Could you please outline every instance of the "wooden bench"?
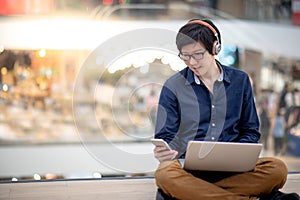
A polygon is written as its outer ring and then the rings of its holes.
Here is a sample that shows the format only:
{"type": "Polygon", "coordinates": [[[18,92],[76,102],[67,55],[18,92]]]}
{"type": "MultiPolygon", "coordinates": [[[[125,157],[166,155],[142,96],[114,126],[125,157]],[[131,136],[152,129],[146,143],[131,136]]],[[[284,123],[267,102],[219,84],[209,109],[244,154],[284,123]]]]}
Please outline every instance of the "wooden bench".
{"type": "MultiPolygon", "coordinates": [[[[100,179],[70,180],[44,181],[29,181],[6,183],[0,183],[0,199],[6,200],[9,199],[13,200],[22,199],[22,200],[27,199],[33,200],[37,199],[50,200],[58,200],[62,199],[75,200],[83,200],[110,199],[114,200],[118,199],[123,200],[155,200],[156,188],[154,177],[138,177],[136,178],[124,178],[100,179]]],[[[300,174],[289,174],[287,183],[283,189],[286,192],[295,192],[300,193],[300,174]]]]}

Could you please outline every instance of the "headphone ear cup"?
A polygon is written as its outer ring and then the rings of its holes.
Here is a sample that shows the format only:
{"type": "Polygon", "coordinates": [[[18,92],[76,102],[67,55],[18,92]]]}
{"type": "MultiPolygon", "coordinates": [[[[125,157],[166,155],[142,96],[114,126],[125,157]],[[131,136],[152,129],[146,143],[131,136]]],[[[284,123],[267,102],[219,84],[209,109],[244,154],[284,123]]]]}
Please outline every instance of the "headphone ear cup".
{"type": "Polygon", "coordinates": [[[219,42],[217,41],[216,40],[213,44],[213,48],[212,51],[214,55],[217,55],[221,50],[221,46],[219,42]]]}

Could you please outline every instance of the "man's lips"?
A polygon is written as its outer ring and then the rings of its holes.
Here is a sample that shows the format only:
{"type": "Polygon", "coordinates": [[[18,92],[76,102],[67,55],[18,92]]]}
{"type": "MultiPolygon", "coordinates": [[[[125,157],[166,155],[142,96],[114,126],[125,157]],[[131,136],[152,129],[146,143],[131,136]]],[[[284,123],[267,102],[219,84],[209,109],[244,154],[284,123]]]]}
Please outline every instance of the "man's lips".
{"type": "Polygon", "coordinates": [[[196,66],[198,67],[191,67],[196,70],[201,68],[201,66],[196,66]]]}

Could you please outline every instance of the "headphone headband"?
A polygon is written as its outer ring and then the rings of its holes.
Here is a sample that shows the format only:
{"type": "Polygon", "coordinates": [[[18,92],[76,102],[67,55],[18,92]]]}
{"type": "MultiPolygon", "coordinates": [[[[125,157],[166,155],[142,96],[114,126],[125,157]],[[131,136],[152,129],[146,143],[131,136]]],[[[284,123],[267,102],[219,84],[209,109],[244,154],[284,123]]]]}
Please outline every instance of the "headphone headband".
{"type": "Polygon", "coordinates": [[[218,33],[217,32],[211,25],[204,21],[200,20],[193,20],[191,21],[190,21],[186,24],[199,24],[204,26],[210,29],[217,38],[218,38],[218,33]]]}

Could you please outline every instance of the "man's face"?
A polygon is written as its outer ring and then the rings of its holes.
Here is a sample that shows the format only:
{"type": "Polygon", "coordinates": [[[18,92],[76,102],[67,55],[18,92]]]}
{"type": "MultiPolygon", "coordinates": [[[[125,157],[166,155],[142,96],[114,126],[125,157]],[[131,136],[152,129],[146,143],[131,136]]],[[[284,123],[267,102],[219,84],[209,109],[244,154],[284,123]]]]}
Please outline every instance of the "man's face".
{"type": "Polygon", "coordinates": [[[203,76],[209,70],[211,62],[214,61],[214,56],[210,54],[209,53],[201,42],[197,42],[195,43],[189,44],[182,47],[181,51],[180,56],[184,61],[187,66],[198,76],[203,76]]]}

